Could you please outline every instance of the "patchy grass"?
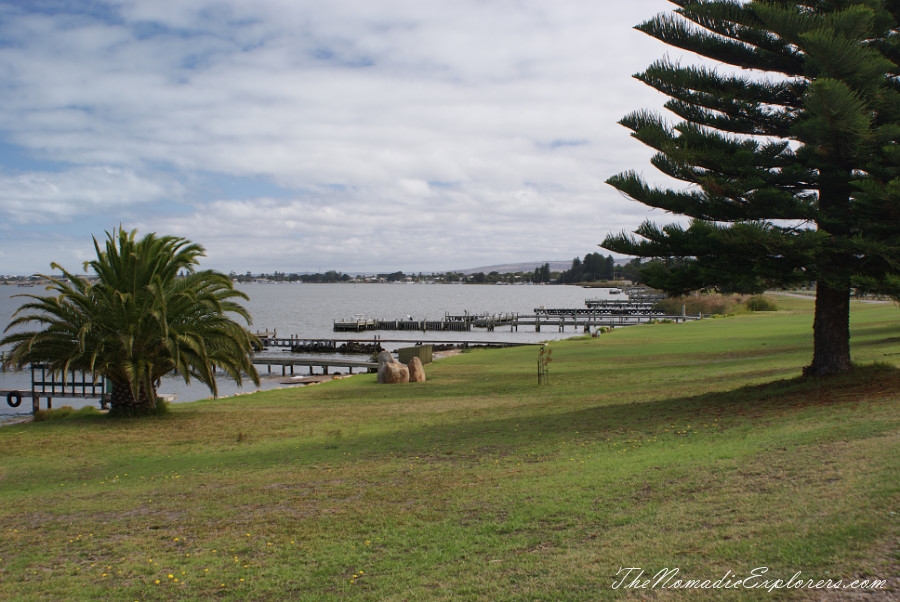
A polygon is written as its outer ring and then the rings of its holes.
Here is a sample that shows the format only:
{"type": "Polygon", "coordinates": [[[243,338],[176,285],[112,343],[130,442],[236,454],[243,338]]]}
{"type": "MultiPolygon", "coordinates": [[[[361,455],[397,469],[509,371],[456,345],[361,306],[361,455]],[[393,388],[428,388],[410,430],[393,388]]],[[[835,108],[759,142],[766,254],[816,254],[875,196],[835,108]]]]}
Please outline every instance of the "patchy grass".
{"type": "Polygon", "coordinates": [[[427,384],[380,387],[372,375],[361,375],[323,385],[173,406],[169,415],[130,420],[88,416],[0,428],[0,599],[145,600],[392,600],[817,599],[824,592],[776,589],[677,590],[614,588],[621,567],[641,567],[648,577],[665,568],[679,568],[681,578],[713,580],[767,566],[769,578],[788,579],[798,571],[812,580],[897,577],[900,498],[900,321],[893,305],[853,304],[853,353],[859,368],[852,374],[822,381],[799,378],[811,354],[811,302],[779,297],[779,310],[686,324],[631,327],[600,336],[553,343],[550,386],[537,386],[535,348],[475,351],[429,365],[427,384]]]}
{"type": "Polygon", "coordinates": [[[37,422],[53,420],[60,420],[76,418],[94,417],[99,415],[100,413],[94,406],[86,406],[76,410],[70,406],[63,406],[59,408],[38,410],[33,416],[33,420],[37,422]]]}

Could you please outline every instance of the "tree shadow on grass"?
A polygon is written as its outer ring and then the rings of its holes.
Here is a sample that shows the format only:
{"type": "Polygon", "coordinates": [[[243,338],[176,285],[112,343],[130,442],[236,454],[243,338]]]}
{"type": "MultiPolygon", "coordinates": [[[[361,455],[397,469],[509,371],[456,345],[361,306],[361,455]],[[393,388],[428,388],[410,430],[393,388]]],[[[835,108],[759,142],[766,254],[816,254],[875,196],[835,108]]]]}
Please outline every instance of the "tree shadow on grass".
{"type": "MultiPolygon", "coordinates": [[[[864,404],[868,401],[893,397],[900,388],[900,369],[878,364],[856,368],[848,374],[822,379],[800,377],[691,396],[597,405],[567,411],[556,405],[549,409],[539,404],[522,405],[520,414],[499,418],[483,417],[482,410],[465,411],[437,416],[424,413],[415,420],[398,421],[395,429],[375,434],[361,433],[351,424],[341,430],[341,437],[330,437],[328,432],[307,428],[293,437],[283,432],[276,438],[268,438],[262,433],[240,446],[221,447],[222,441],[207,440],[218,467],[260,468],[278,464],[288,457],[295,463],[299,456],[313,462],[342,462],[346,451],[368,458],[433,455],[439,453],[479,450],[503,456],[532,441],[567,440],[577,433],[580,438],[616,438],[635,432],[656,435],[673,425],[715,423],[724,429],[756,424],[767,425],[815,407],[864,404]]],[[[104,416],[88,416],[53,422],[56,429],[82,429],[87,425],[116,430],[126,427],[139,428],[147,420],[163,431],[181,431],[198,418],[193,411],[173,413],[163,417],[111,420],[104,416]]],[[[230,438],[234,427],[241,426],[231,421],[222,425],[230,438]]],[[[299,426],[303,421],[302,407],[296,417],[299,426]]],[[[203,441],[192,441],[203,446],[203,441]]]]}
{"type": "Polygon", "coordinates": [[[852,373],[825,379],[796,378],[685,397],[606,405],[559,411],[558,406],[548,412],[539,405],[524,406],[521,415],[499,418],[482,418],[478,412],[441,416],[439,423],[431,423],[427,414],[417,422],[398,422],[396,430],[376,434],[356,433],[344,434],[339,438],[328,438],[324,432],[305,441],[290,438],[284,445],[268,445],[256,450],[253,445],[242,448],[240,454],[220,458],[219,463],[261,467],[278,463],[283,453],[317,462],[342,462],[345,452],[375,460],[381,457],[431,456],[450,453],[456,458],[474,452],[505,456],[531,442],[583,438],[619,438],[635,432],[656,435],[675,425],[692,424],[717,424],[723,429],[759,424],[764,426],[816,407],[863,404],[871,400],[891,398],[900,387],[900,370],[889,366],[875,365],[855,369],[852,373]]]}
{"type": "MultiPolygon", "coordinates": [[[[517,435],[539,432],[546,436],[552,434],[568,435],[573,432],[598,434],[626,429],[650,432],[657,432],[669,425],[686,421],[721,421],[731,417],[738,417],[744,420],[763,421],[784,417],[809,408],[862,403],[869,399],[893,396],[900,388],[900,369],[884,365],[856,367],[850,374],[821,379],[799,377],[692,396],[598,406],[559,413],[540,414],[529,409],[529,415],[468,425],[474,433],[492,431],[498,432],[511,423],[515,423],[517,435]]],[[[458,424],[451,427],[459,432],[466,429],[467,425],[458,424]]]]}

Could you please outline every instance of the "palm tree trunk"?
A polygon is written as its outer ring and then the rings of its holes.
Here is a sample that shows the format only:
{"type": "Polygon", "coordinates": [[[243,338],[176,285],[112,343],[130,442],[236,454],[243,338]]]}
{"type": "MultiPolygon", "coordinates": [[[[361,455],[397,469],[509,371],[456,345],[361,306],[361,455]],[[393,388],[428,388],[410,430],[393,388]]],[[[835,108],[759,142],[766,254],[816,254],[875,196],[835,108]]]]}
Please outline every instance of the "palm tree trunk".
{"type": "Polygon", "coordinates": [[[127,415],[140,415],[154,413],[156,410],[156,405],[153,400],[155,396],[148,395],[146,390],[142,386],[137,399],[135,399],[130,385],[113,382],[112,391],[110,395],[110,404],[112,412],[127,415]]]}

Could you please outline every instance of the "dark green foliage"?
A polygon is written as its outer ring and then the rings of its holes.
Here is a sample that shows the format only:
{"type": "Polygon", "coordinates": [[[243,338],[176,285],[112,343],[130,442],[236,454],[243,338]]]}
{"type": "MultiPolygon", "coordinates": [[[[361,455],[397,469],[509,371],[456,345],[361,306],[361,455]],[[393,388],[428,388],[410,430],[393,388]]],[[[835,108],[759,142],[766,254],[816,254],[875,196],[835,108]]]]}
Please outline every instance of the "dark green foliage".
{"type": "Polygon", "coordinates": [[[588,253],[582,262],[580,258],[575,258],[570,269],[561,273],[558,279],[560,283],[573,283],[614,280],[615,276],[615,271],[614,260],[611,255],[604,257],[599,253],[588,253]]]}
{"type": "Polygon", "coordinates": [[[545,263],[544,265],[539,267],[535,269],[532,282],[536,283],[549,283],[551,279],[551,275],[549,263],[545,263]]]}
{"type": "Polygon", "coordinates": [[[670,0],[678,8],[641,24],[638,29],[672,46],[694,52],[723,66],[690,66],[660,60],[635,77],[671,98],[664,106],[681,121],[672,124],[660,116],[641,109],[621,120],[637,139],[658,152],[650,162],[663,173],[687,184],[682,190],[650,187],[634,170],[615,175],[607,182],[640,203],[689,218],[681,223],[660,227],[647,221],[634,232],[608,236],[601,246],[612,251],[652,259],[641,271],[646,284],[677,295],[700,289],[756,294],[770,287],[817,282],[814,358],[807,374],[825,375],[850,369],[848,313],[851,286],[893,295],[900,293],[900,54],[900,4],[876,0],[758,2],[670,0]]]}
{"type": "Polygon", "coordinates": [[[109,402],[113,413],[131,415],[164,413],[165,407],[156,396],[157,383],[164,375],[177,371],[187,383],[194,377],[216,394],[216,369],[222,370],[239,384],[247,374],[256,383],[260,382],[250,356],[258,339],[228,315],[233,313],[249,323],[250,315],[236,299],[248,298],[234,287],[226,275],[208,270],[194,270],[204,249],[182,238],[150,234],[137,241],[134,232],[118,231],[109,235],[104,248],[94,239],[97,259],[84,264],[96,274],[96,281],[89,281],[52,264],[64,274],[61,278],[45,276],[54,295],[21,295],[31,300],[21,306],[7,329],[36,322],[42,329],[14,332],[0,340],[0,345],[12,345],[7,364],[21,368],[32,363],[46,363],[56,374],[76,370],[105,378],[112,386],[109,402]]]}

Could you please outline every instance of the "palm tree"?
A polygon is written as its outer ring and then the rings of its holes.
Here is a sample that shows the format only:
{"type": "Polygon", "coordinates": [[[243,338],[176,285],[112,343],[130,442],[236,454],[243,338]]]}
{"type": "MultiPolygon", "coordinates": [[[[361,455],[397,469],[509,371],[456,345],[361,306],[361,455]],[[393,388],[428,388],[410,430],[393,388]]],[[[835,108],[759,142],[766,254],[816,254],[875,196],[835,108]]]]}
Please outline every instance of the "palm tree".
{"type": "Polygon", "coordinates": [[[249,299],[245,294],[234,289],[229,276],[210,270],[194,270],[206,250],[183,238],[150,234],[136,241],[136,231],[127,232],[121,229],[108,234],[104,249],[94,237],[97,258],[84,264],[86,272],[90,267],[97,276],[96,281],[74,275],[55,263],[50,267],[63,271],[63,278],[45,276],[55,296],[21,295],[32,299],[19,307],[6,331],[23,324],[38,323],[44,329],[10,333],[0,341],[0,345],[13,344],[6,364],[20,369],[31,363],[46,363],[56,374],[78,369],[112,383],[110,402],[112,411],[129,415],[152,413],[157,410],[157,387],[161,377],[174,371],[182,375],[187,384],[192,377],[208,386],[213,395],[217,395],[215,372],[219,368],[240,385],[246,374],[258,386],[260,377],[252,363],[252,353],[259,340],[228,314],[235,314],[250,324],[250,315],[236,299],[249,299]]]}

